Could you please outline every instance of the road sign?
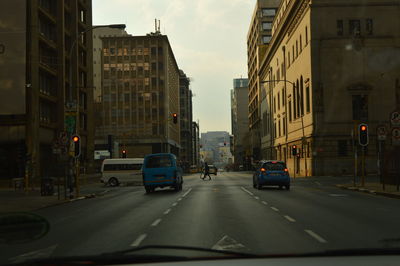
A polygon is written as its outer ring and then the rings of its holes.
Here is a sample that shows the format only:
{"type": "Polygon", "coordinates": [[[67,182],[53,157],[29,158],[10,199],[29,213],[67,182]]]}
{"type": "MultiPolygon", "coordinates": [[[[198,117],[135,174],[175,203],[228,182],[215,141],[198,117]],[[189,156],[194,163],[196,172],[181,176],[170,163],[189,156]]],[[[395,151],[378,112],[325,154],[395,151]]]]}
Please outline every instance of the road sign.
{"type": "Polygon", "coordinates": [[[377,137],[379,141],[383,141],[386,140],[387,133],[386,128],[384,125],[379,125],[377,128],[377,137]]]}
{"type": "Polygon", "coordinates": [[[390,122],[393,128],[394,127],[400,126],[400,112],[398,111],[393,111],[390,115],[390,122]]]}
{"type": "Polygon", "coordinates": [[[76,116],[72,115],[67,115],[65,118],[65,124],[66,130],[69,135],[71,135],[73,134],[75,130],[76,120],[76,116]]]}
{"type": "Polygon", "coordinates": [[[400,127],[396,127],[392,128],[391,134],[392,138],[392,145],[396,146],[400,146],[400,127]]]}

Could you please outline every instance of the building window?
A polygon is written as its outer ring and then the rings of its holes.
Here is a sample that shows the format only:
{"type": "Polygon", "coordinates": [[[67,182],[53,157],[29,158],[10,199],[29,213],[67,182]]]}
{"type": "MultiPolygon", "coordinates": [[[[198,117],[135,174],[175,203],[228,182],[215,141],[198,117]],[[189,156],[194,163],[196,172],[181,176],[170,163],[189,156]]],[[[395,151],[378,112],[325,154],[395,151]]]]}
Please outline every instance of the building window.
{"type": "Polygon", "coordinates": [[[338,140],[337,144],[338,146],[337,145],[338,152],[338,156],[345,157],[347,156],[347,140],[338,140]]]}
{"type": "Polygon", "coordinates": [[[289,112],[289,122],[292,122],[292,108],[291,101],[288,102],[289,112]]]}
{"type": "Polygon", "coordinates": [[[283,119],[283,135],[287,134],[286,133],[286,120],[287,120],[285,116],[283,119]]]}
{"type": "Polygon", "coordinates": [[[373,20],[371,19],[366,19],[366,31],[367,35],[372,35],[373,33],[373,20]]]}
{"type": "Polygon", "coordinates": [[[306,88],[306,112],[309,113],[311,108],[309,107],[311,107],[310,104],[310,88],[308,85],[306,88]]]}
{"type": "Polygon", "coordinates": [[[274,17],[276,13],[276,9],[267,8],[263,8],[262,11],[262,16],[265,17],[274,17]]]}
{"type": "Polygon", "coordinates": [[[275,96],[273,101],[274,109],[274,113],[276,113],[276,98],[275,96]]]}
{"type": "Polygon", "coordinates": [[[298,53],[299,51],[298,46],[298,42],[296,39],[296,58],[298,57],[298,53]]]}
{"type": "Polygon", "coordinates": [[[305,27],[305,43],[307,46],[308,42],[308,29],[309,28],[305,27]]]}
{"type": "Polygon", "coordinates": [[[271,30],[272,28],[272,22],[263,22],[262,25],[262,30],[271,30]]]}
{"type": "Polygon", "coordinates": [[[368,119],[368,96],[366,95],[353,95],[352,98],[352,104],[353,120],[363,121],[367,121],[368,119]]]}
{"type": "Polygon", "coordinates": [[[278,125],[279,125],[278,128],[279,135],[277,136],[281,136],[281,121],[279,118],[278,125]]]}
{"type": "Polygon", "coordinates": [[[344,32],[342,31],[344,30],[343,27],[343,20],[337,20],[337,34],[338,36],[342,36],[344,32]]]}
{"type": "Polygon", "coordinates": [[[263,35],[263,40],[262,38],[263,44],[268,44],[270,42],[271,38],[271,36],[269,35],[263,35]]]}
{"type": "Polygon", "coordinates": [[[349,20],[349,31],[350,35],[357,36],[359,36],[361,33],[361,27],[360,20],[349,20]]]}
{"type": "Polygon", "coordinates": [[[293,119],[296,119],[297,115],[296,110],[297,110],[296,105],[297,107],[297,100],[296,87],[293,83],[293,94],[292,92],[293,98],[293,119]]]}
{"type": "Polygon", "coordinates": [[[295,56],[294,49],[294,45],[292,45],[292,62],[294,62],[295,56]]]}
{"type": "Polygon", "coordinates": [[[279,91],[277,95],[278,105],[278,112],[280,109],[280,95],[279,91]]]}
{"type": "Polygon", "coordinates": [[[282,90],[282,94],[281,92],[282,98],[282,106],[285,106],[285,102],[286,96],[283,89],[282,90]]]}
{"type": "Polygon", "coordinates": [[[301,75],[300,82],[300,110],[301,116],[304,116],[304,93],[303,82],[303,78],[301,75]]]}

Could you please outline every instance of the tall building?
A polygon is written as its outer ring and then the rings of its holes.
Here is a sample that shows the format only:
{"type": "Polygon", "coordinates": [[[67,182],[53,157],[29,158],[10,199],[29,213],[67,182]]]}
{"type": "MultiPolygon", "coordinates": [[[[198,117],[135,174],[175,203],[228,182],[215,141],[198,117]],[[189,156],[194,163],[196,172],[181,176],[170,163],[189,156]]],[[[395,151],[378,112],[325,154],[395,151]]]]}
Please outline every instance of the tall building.
{"type": "MultiPolygon", "coordinates": [[[[202,148],[201,149],[201,154],[205,155],[206,153],[209,158],[212,154],[213,162],[215,164],[220,164],[224,163],[222,158],[221,156],[220,149],[221,147],[225,147],[229,148],[223,151],[230,154],[227,156],[231,158],[230,151],[230,136],[228,132],[224,131],[210,131],[205,133],[201,133],[201,138],[200,143],[202,148]]],[[[202,159],[204,160],[204,156],[202,159]]]]}
{"type": "MultiPolygon", "coordinates": [[[[355,154],[361,159],[361,148],[358,144],[356,132],[358,123],[367,123],[369,127],[369,144],[366,150],[366,173],[377,173],[376,165],[379,143],[376,133],[377,127],[382,123],[390,133],[393,128],[389,120],[391,112],[400,106],[399,64],[400,60],[400,19],[398,15],[399,1],[380,2],[369,0],[338,0],[334,1],[320,0],[302,0],[300,1],[283,1],[279,7],[273,26],[272,39],[261,65],[261,79],[266,82],[265,91],[266,96],[263,102],[263,136],[262,147],[265,158],[286,160],[292,175],[310,176],[354,174],[355,154]],[[297,147],[295,156],[292,150],[293,145],[297,147]]],[[[383,144],[387,158],[395,155],[395,142],[388,133],[387,140],[383,144]]],[[[358,169],[361,170],[361,160],[357,159],[358,169]]]]}
{"type": "Polygon", "coordinates": [[[174,123],[172,115],[175,113],[179,114],[179,69],[167,36],[157,32],[143,36],[129,36],[103,37],[102,65],[103,69],[102,77],[101,118],[100,124],[96,129],[96,149],[107,149],[109,134],[118,143],[121,151],[125,149],[128,157],[143,157],[147,154],[162,152],[171,152],[179,156],[180,142],[180,126],[179,115],[177,123],[174,123]]]}
{"type": "Polygon", "coordinates": [[[245,153],[245,150],[243,144],[243,140],[246,134],[249,130],[248,115],[247,111],[248,105],[248,79],[239,78],[241,79],[233,79],[233,88],[231,92],[231,120],[233,139],[233,150],[234,160],[235,164],[240,165],[244,164],[245,157],[249,155],[245,153]]]}
{"type": "Polygon", "coordinates": [[[192,122],[193,118],[192,109],[192,92],[189,87],[190,83],[190,80],[182,70],[180,70],[180,110],[179,114],[180,118],[180,136],[181,144],[180,159],[183,165],[184,170],[188,171],[193,160],[192,155],[192,122]]]}
{"type": "Polygon", "coordinates": [[[14,0],[5,0],[1,2],[0,17],[0,157],[0,178],[5,179],[24,176],[26,169],[31,183],[38,182],[40,177],[61,175],[65,174],[60,159],[66,153],[65,140],[65,132],[76,132],[81,136],[82,145],[81,165],[90,169],[93,158],[93,127],[91,118],[93,114],[92,77],[92,38],[88,37],[92,33],[80,34],[92,28],[92,1],[70,0],[44,0],[36,1],[14,0]],[[72,117],[66,115],[66,102],[74,113],[72,117]]]}
{"type": "Polygon", "coordinates": [[[252,146],[251,155],[253,159],[259,159],[261,154],[260,145],[260,126],[261,116],[260,118],[261,89],[262,85],[259,76],[260,63],[270,42],[271,38],[272,23],[275,17],[276,11],[281,0],[257,0],[252,17],[247,37],[248,67],[248,78],[249,82],[248,97],[248,106],[249,128],[251,135],[251,142],[252,146]]]}

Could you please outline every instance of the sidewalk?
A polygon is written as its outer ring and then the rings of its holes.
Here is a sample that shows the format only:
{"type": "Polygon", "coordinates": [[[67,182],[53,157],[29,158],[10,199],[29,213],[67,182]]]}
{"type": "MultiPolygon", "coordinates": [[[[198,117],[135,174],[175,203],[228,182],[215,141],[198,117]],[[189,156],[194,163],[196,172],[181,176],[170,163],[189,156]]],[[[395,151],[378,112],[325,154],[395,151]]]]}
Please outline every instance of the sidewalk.
{"type": "Polygon", "coordinates": [[[94,197],[106,193],[108,189],[100,181],[100,177],[97,173],[93,175],[80,176],[80,197],[76,199],[65,199],[63,186],[60,187],[60,199],[58,199],[57,190],[57,186],[54,187],[55,194],[51,196],[41,196],[40,191],[40,187],[35,187],[28,191],[19,190],[15,191],[14,188],[0,188],[0,212],[25,211],[31,211],[50,206],[71,202],[77,200],[94,197]]]}
{"type": "Polygon", "coordinates": [[[385,184],[385,190],[383,190],[382,184],[381,184],[377,182],[370,182],[366,181],[365,186],[362,186],[358,184],[357,183],[355,187],[353,184],[337,184],[336,186],[342,189],[350,190],[355,191],[372,194],[388,197],[400,199],[400,193],[397,189],[397,185],[393,185],[385,184]]]}

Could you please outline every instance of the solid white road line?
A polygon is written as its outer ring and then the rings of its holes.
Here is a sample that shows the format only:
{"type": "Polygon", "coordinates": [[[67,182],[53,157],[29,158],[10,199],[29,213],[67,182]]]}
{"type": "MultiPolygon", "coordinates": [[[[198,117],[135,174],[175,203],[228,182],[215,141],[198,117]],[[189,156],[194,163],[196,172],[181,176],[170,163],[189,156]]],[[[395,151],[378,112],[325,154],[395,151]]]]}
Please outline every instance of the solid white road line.
{"type": "Polygon", "coordinates": [[[161,219],[158,219],[154,221],[151,225],[152,227],[153,225],[153,227],[158,225],[161,221],[161,219]]]}
{"type": "Polygon", "coordinates": [[[172,205],[173,206],[175,206],[179,203],[176,202],[175,201],[172,205]]]}
{"type": "Polygon", "coordinates": [[[280,210],[275,207],[271,207],[271,209],[277,212],[280,210]]]}
{"type": "Polygon", "coordinates": [[[168,214],[171,210],[170,208],[168,209],[164,212],[164,215],[168,214]]]}
{"type": "Polygon", "coordinates": [[[254,196],[254,194],[245,188],[243,187],[241,187],[243,191],[247,192],[249,195],[254,196]]]}
{"type": "Polygon", "coordinates": [[[259,197],[257,196],[253,197],[257,200],[259,200],[259,197]]]}
{"type": "Polygon", "coordinates": [[[327,243],[327,241],[311,230],[303,230],[307,233],[312,237],[321,243],[327,243]]]}
{"type": "Polygon", "coordinates": [[[143,234],[139,236],[130,246],[135,247],[139,246],[140,244],[147,236],[146,234],[143,234]]]}
{"type": "Polygon", "coordinates": [[[267,205],[268,205],[268,203],[264,201],[262,201],[262,204],[267,205]]]}
{"type": "Polygon", "coordinates": [[[296,222],[296,220],[287,215],[284,216],[288,221],[292,222],[296,222]]]}
{"type": "Polygon", "coordinates": [[[181,201],[182,199],[183,198],[178,198],[177,202],[178,201],[181,201]]]}
{"type": "Polygon", "coordinates": [[[182,197],[185,197],[191,192],[192,188],[191,188],[183,194],[182,197]]]}

